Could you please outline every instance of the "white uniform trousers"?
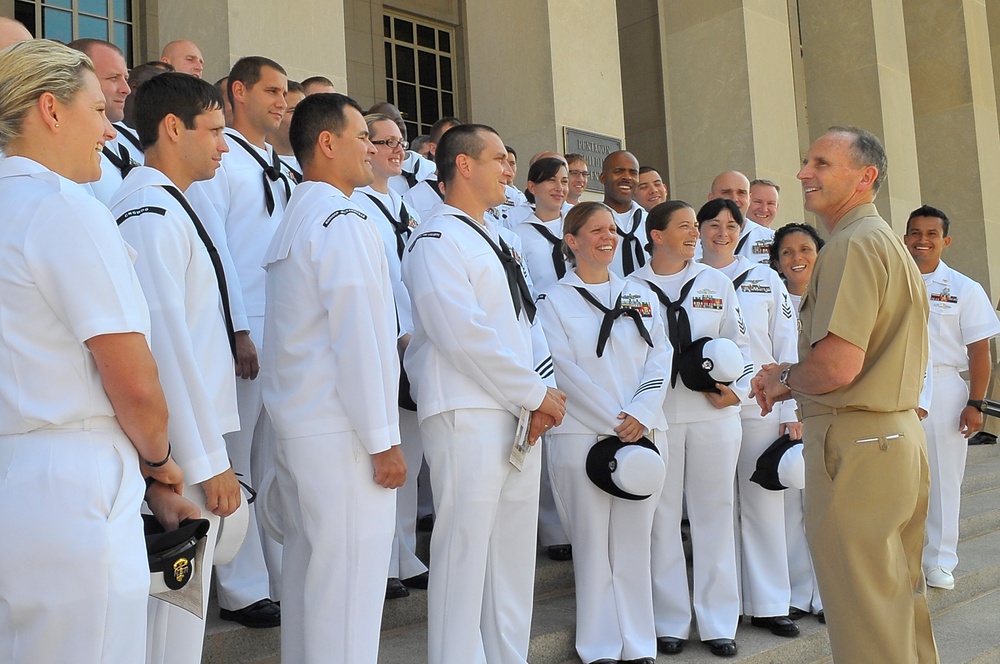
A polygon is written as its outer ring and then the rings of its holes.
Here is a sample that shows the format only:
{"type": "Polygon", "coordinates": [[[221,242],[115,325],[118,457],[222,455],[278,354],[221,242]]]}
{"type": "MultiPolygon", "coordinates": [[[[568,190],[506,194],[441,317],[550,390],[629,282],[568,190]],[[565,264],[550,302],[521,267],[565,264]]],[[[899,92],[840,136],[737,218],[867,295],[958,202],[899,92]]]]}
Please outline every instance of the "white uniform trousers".
{"type": "Polygon", "coordinates": [[[542,456],[534,448],[527,454],[522,472],[508,463],[517,421],[508,411],[489,409],[460,409],[429,416],[421,424],[426,457],[431,471],[436,518],[431,540],[431,567],[428,600],[428,636],[429,664],[525,664],[530,637],[535,562],[539,477],[542,456]]]}
{"type": "Polygon", "coordinates": [[[664,488],[654,515],[652,538],[652,564],[654,611],[657,636],[687,639],[690,633],[692,609],[688,591],[687,569],[680,528],[683,505],[686,499],[693,555],[693,601],[700,639],[734,638],[740,614],[739,586],[735,548],[734,510],[735,475],[741,437],[741,426],[738,412],[708,421],[670,424],[668,439],[668,462],[664,488]]]}
{"type": "Polygon", "coordinates": [[[369,455],[354,432],[344,432],[290,439],[278,439],[276,453],[276,480],[285,513],[283,517],[283,584],[281,646],[281,661],[299,664],[377,664],[381,622],[395,513],[395,491],[382,488],[373,481],[374,468],[369,455]]]}
{"type": "Polygon", "coordinates": [[[405,483],[396,490],[396,519],[388,574],[389,578],[407,579],[421,574],[427,571],[427,567],[416,555],[417,480],[423,457],[423,447],[416,412],[399,408],[399,423],[401,439],[401,447],[406,461],[407,473],[405,483]]]}
{"type": "MultiPolygon", "coordinates": [[[[240,549],[231,562],[216,568],[218,599],[221,609],[238,610],[267,597],[280,601],[281,545],[268,536],[256,516],[256,506],[250,505],[247,535],[240,549]]],[[[274,446],[275,434],[263,403],[261,379],[252,380],[237,378],[237,399],[241,430],[224,435],[232,467],[242,480],[255,488],[261,486],[267,474],[274,472],[274,446]]],[[[263,317],[249,317],[251,338],[259,354],[262,347],[263,317]]]]}
{"type": "Polygon", "coordinates": [[[930,488],[926,533],[927,537],[922,560],[924,568],[941,567],[952,572],[958,563],[959,520],[961,489],[968,451],[967,441],[959,431],[959,417],[969,397],[968,387],[955,367],[934,367],[931,406],[927,416],[922,422],[927,441],[930,488]]]}
{"type": "MultiPolygon", "coordinates": [[[[640,502],[614,497],[600,489],[588,478],[585,467],[588,452],[597,440],[597,436],[584,434],[551,434],[548,459],[556,505],[568,531],[574,552],[574,571],[576,594],[576,650],[583,663],[601,659],[630,660],[656,656],[656,634],[653,616],[650,562],[650,539],[654,512],[659,499],[659,492],[640,502]]],[[[668,454],[664,431],[656,431],[651,435],[666,463],[668,454]]]]}
{"type": "MultiPolygon", "coordinates": [[[[199,619],[188,611],[150,596],[147,608],[146,664],[201,664],[205,633],[205,619],[199,619]]],[[[211,585],[212,565],[220,518],[206,509],[206,499],[204,491],[199,485],[184,485],[183,496],[197,505],[201,511],[201,518],[209,520],[210,526],[206,539],[205,552],[202,568],[203,615],[206,615],[211,585]]]]}
{"type": "Polygon", "coordinates": [[[569,540],[567,532],[562,523],[561,518],[554,498],[547,457],[549,453],[550,437],[547,433],[536,447],[541,454],[542,460],[540,475],[539,514],[538,523],[538,542],[544,547],[568,544],[569,540]]]}
{"type": "Polygon", "coordinates": [[[129,664],[143,661],[149,576],[139,509],[144,491],[135,449],[112,417],[103,417],[64,427],[40,429],[29,433],[0,436],[0,558],[5,563],[0,578],[0,661],[9,664],[75,663],[86,664],[129,664]]]}
{"type": "Polygon", "coordinates": [[[744,406],[741,410],[742,439],[737,466],[742,597],[743,614],[751,616],[762,617],[787,616],[789,607],[790,587],[785,528],[783,492],[768,490],[750,480],[759,457],[778,437],[778,411],[772,411],[767,417],[761,417],[759,406],[744,406]]]}
{"type": "Polygon", "coordinates": [[[783,492],[785,513],[785,529],[790,587],[790,599],[789,606],[816,614],[823,610],[823,607],[805,532],[804,515],[804,489],[787,489],[783,492]]]}

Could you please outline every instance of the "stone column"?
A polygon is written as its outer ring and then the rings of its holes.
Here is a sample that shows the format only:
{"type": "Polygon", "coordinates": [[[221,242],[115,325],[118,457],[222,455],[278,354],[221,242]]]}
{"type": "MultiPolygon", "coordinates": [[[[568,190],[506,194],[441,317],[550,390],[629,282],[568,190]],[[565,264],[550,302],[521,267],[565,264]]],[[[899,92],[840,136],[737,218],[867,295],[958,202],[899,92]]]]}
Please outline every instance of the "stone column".
{"type": "Polygon", "coordinates": [[[697,207],[707,198],[713,178],[721,171],[736,168],[752,179],[758,176],[776,181],[782,188],[778,223],[802,220],[802,195],[795,177],[800,159],[788,8],[785,0],[717,0],[713,2],[679,2],[659,0],[663,67],[665,75],[665,89],[670,177],[676,195],[697,207]]]}
{"type": "MultiPolygon", "coordinates": [[[[468,51],[466,68],[469,105],[466,120],[485,123],[495,127],[506,143],[517,149],[524,164],[533,153],[545,150],[563,151],[563,127],[567,126],[613,137],[625,137],[615,0],[506,0],[502,2],[467,2],[465,9],[466,42],[468,51]]],[[[518,185],[523,186],[526,166],[518,172],[518,185]]]]}
{"type": "Polygon", "coordinates": [[[1000,171],[1000,140],[993,66],[987,21],[987,9],[982,0],[939,0],[929,3],[918,0],[903,0],[922,201],[946,211],[952,221],[952,245],[943,255],[946,262],[983,284],[989,293],[1000,294],[1000,269],[989,270],[989,257],[1000,255],[1000,189],[996,186],[1000,171]]]}
{"type": "Polygon", "coordinates": [[[902,234],[908,213],[920,205],[920,186],[902,0],[799,0],[799,17],[801,30],[810,138],[815,139],[831,125],[856,125],[871,131],[882,139],[889,157],[889,178],[876,200],[880,214],[902,234]]]}
{"type": "Polygon", "coordinates": [[[226,75],[237,59],[249,55],[264,55],[282,64],[291,79],[299,80],[319,73],[333,80],[339,91],[347,92],[347,60],[345,46],[345,0],[327,0],[323,2],[273,2],[261,0],[162,0],[156,3],[159,44],[149,44],[147,48],[157,54],[164,44],[175,39],[189,39],[198,44],[205,58],[205,79],[214,81],[226,75]]]}

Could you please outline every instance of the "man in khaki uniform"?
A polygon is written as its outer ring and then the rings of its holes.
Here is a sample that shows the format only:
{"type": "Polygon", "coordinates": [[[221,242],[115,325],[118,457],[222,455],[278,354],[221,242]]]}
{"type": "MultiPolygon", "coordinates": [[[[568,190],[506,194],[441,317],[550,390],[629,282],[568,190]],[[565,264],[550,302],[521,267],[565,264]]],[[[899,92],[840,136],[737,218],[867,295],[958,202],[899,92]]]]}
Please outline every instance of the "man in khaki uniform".
{"type": "Polygon", "coordinates": [[[837,664],[938,662],[929,616],[921,560],[929,486],[925,436],[915,411],[927,361],[928,300],[921,278],[902,243],[872,204],[887,169],[885,150],[875,136],[857,127],[834,127],[812,144],[799,173],[807,209],[817,214],[832,235],[818,259],[808,289],[801,302],[799,364],[765,365],[752,382],[753,390],[765,414],[781,399],[796,398],[804,424],[806,474],[806,528],[826,613],[834,658],[837,664]]]}

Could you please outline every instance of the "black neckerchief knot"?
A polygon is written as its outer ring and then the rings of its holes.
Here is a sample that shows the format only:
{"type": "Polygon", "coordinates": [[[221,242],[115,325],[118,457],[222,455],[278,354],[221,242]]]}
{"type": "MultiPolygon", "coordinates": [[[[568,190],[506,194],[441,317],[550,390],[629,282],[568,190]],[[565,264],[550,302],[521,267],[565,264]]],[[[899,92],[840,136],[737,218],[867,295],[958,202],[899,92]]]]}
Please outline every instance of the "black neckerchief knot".
{"type": "Polygon", "coordinates": [[[483,225],[464,215],[453,215],[471,227],[487,241],[500,261],[505,273],[516,317],[519,317],[522,309],[525,313],[530,324],[534,321],[536,307],[526,281],[520,264],[514,257],[513,252],[503,239],[499,237],[499,245],[492,240],[483,225]]]}
{"type": "Polygon", "coordinates": [[[542,223],[529,222],[552,246],[552,262],[558,279],[562,279],[566,273],[566,263],[563,255],[562,244],[562,240],[549,231],[542,223]]]}
{"type": "Polygon", "coordinates": [[[692,335],[689,317],[687,311],[683,308],[683,304],[692,288],[697,276],[697,274],[683,285],[677,299],[673,301],[655,284],[648,280],[643,280],[651,289],[665,309],[667,326],[668,338],[674,350],[671,371],[671,386],[675,386],[679,370],[679,356],[692,344],[692,335]]]}
{"type": "Polygon", "coordinates": [[[365,192],[370,199],[375,204],[392,227],[396,237],[397,253],[400,259],[402,259],[406,243],[412,234],[412,229],[410,226],[410,217],[404,203],[400,201],[400,212],[398,221],[380,199],[370,193],[365,192]]]}
{"type": "Polygon", "coordinates": [[[624,315],[632,318],[642,339],[652,348],[653,344],[648,331],[644,324],[640,313],[636,308],[622,307],[622,293],[618,295],[614,307],[610,308],[606,307],[586,288],[574,286],[575,290],[586,300],[604,314],[599,333],[596,353],[598,357],[602,357],[607,343],[610,337],[614,321],[624,315]]]}
{"type": "Polygon", "coordinates": [[[268,215],[273,213],[275,206],[274,195],[269,182],[276,182],[280,180],[284,186],[286,203],[291,195],[291,186],[281,168],[282,163],[276,152],[272,151],[272,160],[270,164],[262,158],[255,148],[239,136],[231,133],[226,134],[238,143],[249,154],[258,162],[262,169],[262,173],[265,205],[268,215]]]}
{"type": "Polygon", "coordinates": [[[627,276],[646,263],[645,253],[642,247],[642,242],[635,234],[640,230],[642,219],[642,208],[637,208],[632,217],[631,229],[627,232],[616,226],[616,231],[622,238],[623,245],[621,251],[623,270],[623,276],[627,276]]]}

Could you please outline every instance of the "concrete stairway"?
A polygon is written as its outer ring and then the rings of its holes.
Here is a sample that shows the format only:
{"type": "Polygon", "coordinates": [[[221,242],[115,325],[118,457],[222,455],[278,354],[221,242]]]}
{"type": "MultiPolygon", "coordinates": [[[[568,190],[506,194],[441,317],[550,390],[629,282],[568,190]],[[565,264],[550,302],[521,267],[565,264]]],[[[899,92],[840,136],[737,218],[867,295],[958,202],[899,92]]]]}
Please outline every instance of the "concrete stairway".
{"type": "MultiPolygon", "coordinates": [[[[956,586],[952,591],[929,589],[934,630],[943,664],[997,664],[1000,660],[1000,446],[971,446],[962,500],[960,563],[955,572],[956,586]]],[[[572,564],[552,562],[540,552],[536,572],[535,602],[529,660],[532,664],[579,664],[574,648],[574,601],[572,564]]],[[[698,643],[690,643],[681,657],[658,656],[657,663],[738,661],[742,664],[801,664],[831,662],[826,627],[809,617],[798,622],[802,634],[797,639],[783,639],[745,624],[740,626],[736,637],[740,654],[732,660],[720,660],[698,643]]],[[[426,591],[412,590],[410,597],[386,602],[379,664],[421,664],[426,661],[426,591]]],[[[212,606],[203,662],[207,664],[278,664],[279,630],[250,630],[217,620],[218,611],[212,606]]]]}

